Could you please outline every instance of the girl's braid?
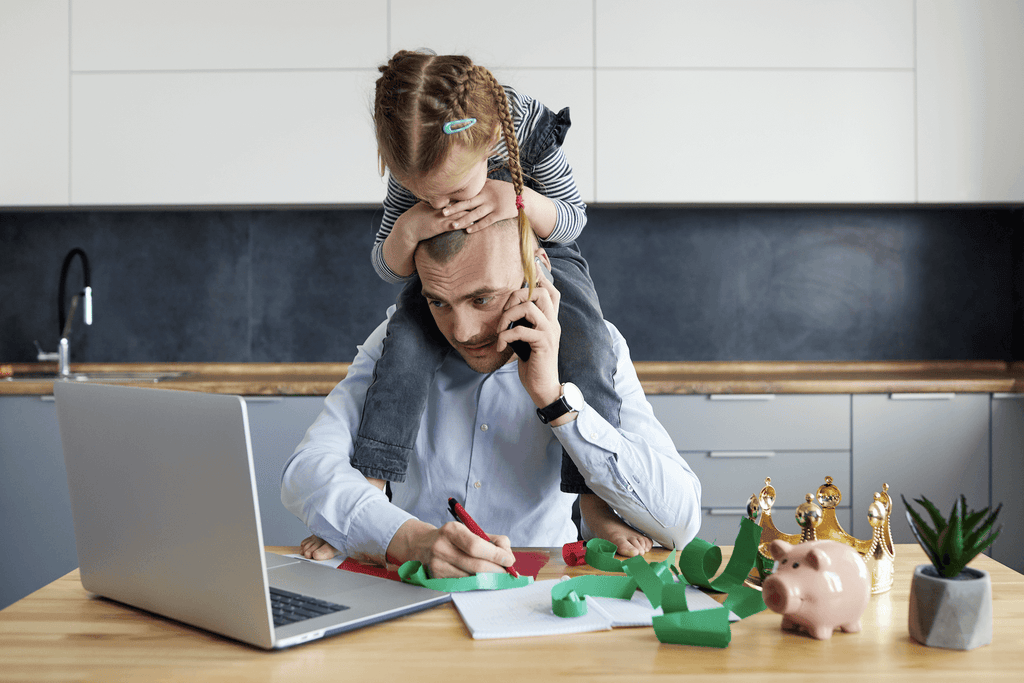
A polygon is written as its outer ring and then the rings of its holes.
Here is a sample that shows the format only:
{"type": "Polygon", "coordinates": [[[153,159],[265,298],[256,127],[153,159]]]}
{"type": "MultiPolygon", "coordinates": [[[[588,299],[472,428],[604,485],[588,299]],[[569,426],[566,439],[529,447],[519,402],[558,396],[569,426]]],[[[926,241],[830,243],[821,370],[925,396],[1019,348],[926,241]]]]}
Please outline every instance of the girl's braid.
{"type": "Polygon", "coordinates": [[[522,204],[522,197],[524,189],[523,173],[520,161],[519,148],[509,103],[504,89],[488,69],[478,66],[473,66],[473,74],[479,77],[492,92],[497,106],[497,112],[508,154],[508,165],[517,199],[518,224],[522,264],[531,297],[537,277],[534,263],[531,234],[532,229],[522,204]]]}

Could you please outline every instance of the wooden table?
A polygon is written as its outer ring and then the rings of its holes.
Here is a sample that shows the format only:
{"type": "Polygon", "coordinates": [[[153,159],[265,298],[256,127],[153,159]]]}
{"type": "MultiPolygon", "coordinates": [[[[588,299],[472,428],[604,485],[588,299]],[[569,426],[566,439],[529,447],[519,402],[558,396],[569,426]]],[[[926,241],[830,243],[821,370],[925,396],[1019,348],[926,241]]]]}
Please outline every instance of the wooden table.
{"type": "MultiPolygon", "coordinates": [[[[829,642],[780,631],[780,616],[766,610],[732,626],[732,642],[726,650],[659,644],[651,628],[619,629],[605,632],[537,638],[473,641],[452,604],[283,651],[265,652],[87,594],[80,584],[76,570],[0,612],[0,681],[301,681],[305,680],[406,681],[494,681],[522,683],[568,678],[583,680],[646,680],[650,675],[708,676],[745,683],[768,681],[831,680],[1021,681],[1024,677],[1024,577],[987,557],[978,557],[971,565],[991,572],[994,604],[994,639],[991,645],[967,652],[927,648],[909,639],[907,628],[908,593],[913,567],[925,561],[917,546],[898,546],[895,588],[871,599],[860,634],[835,634],[829,642]]],[[[558,550],[548,549],[551,557],[539,579],[595,572],[589,568],[565,568],[558,550]]],[[[662,559],[667,551],[653,551],[647,559],[662,559]]],[[[269,548],[278,552],[293,552],[292,548],[269,548]]]]}

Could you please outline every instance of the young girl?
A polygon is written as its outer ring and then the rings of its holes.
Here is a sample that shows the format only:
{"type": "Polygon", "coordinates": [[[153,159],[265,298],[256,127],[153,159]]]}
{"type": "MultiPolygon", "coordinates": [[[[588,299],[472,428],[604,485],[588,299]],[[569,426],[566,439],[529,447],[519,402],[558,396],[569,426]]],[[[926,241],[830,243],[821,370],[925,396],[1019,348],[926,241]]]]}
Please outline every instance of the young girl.
{"type": "MultiPolygon", "coordinates": [[[[554,282],[561,294],[559,321],[562,328],[559,362],[560,378],[579,385],[588,403],[617,428],[620,402],[613,385],[615,359],[588,267],[574,242],[586,222],[585,207],[560,146],[571,122],[566,108],[556,115],[540,103],[498,83],[492,73],[464,56],[439,56],[432,53],[400,51],[382,68],[376,87],[374,118],[382,173],[390,171],[384,215],[371,255],[377,272],[388,282],[407,282],[389,324],[382,354],[366,397],[352,464],[367,477],[396,482],[404,481],[433,374],[452,348],[434,326],[414,270],[413,255],[418,242],[450,229],[480,230],[499,220],[518,216],[521,236],[532,227],[551,259],[554,282]]],[[[563,452],[561,489],[566,492],[587,494],[581,500],[584,522],[597,535],[638,536],[637,552],[648,550],[650,541],[624,526],[588,488],[573,461],[563,452]]],[[[529,284],[535,283],[533,260],[524,246],[524,270],[529,284]]]]}

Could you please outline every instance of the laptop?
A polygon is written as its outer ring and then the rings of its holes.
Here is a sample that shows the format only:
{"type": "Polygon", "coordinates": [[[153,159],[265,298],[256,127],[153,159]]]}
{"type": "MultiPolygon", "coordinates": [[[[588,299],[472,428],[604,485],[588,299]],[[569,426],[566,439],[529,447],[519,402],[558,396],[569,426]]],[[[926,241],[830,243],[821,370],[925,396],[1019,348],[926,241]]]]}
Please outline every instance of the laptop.
{"type": "Polygon", "coordinates": [[[64,451],[82,585],[94,594],[262,648],[284,648],[449,602],[450,594],[376,577],[345,571],[264,551],[246,403],[240,396],[62,381],[53,384],[59,425],[64,451]]]}

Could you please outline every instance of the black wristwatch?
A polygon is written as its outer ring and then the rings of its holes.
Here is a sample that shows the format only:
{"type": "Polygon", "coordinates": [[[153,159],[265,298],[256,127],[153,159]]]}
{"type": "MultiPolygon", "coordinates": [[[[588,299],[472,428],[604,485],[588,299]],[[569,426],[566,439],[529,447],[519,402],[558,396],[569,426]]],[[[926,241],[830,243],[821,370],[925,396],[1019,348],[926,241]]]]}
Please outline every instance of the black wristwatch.
{"type": "Polygon", "coordinates": [[[584,399],[580,390],[573,383],[568,382],[561,384],[562,394],[558,399],[546,407],[537,409],[537,413],[542,423],[547,424],[572,411],[580,411],[584,404],[584,399]]]}

